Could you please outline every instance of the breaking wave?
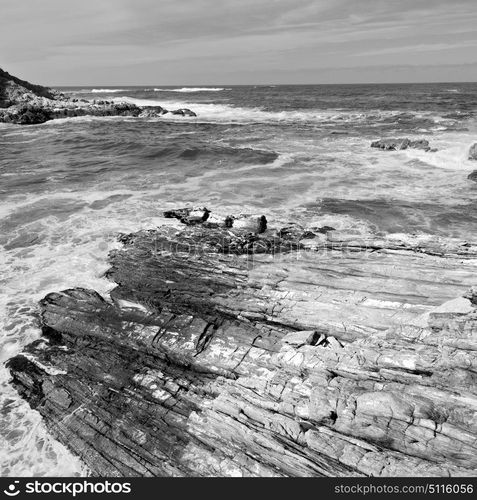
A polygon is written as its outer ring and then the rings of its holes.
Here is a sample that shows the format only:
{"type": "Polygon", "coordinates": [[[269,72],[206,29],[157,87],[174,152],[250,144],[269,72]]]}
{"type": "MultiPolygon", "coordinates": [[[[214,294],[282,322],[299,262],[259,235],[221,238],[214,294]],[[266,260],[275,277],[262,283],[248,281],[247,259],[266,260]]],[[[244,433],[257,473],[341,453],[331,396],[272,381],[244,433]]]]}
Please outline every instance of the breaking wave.
{"type": "Polygon", "coordinates": [[[231,89],[224,88],[202,87],[185,87],[183,88],[176,89],[164,88],[154,88],[154,91],[159,92],[174,92],[185,93],[206,92],[217,92],[226,90],[230,90],[231,89]]]}
{"type": "Polygon", "coordinates": [[[91,93],[116,93],[125,91],[125,89],[93,89],[92,88],[91,93]]]}

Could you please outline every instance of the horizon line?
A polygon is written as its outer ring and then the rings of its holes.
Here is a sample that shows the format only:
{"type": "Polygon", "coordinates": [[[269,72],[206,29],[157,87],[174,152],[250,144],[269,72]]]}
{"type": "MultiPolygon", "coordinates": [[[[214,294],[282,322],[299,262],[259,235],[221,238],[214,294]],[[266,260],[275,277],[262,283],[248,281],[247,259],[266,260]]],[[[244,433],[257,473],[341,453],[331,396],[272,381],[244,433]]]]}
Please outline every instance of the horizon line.
{"type": "Polygon", "coordinates": [[[346,85],[419,85],[442,84],[477,84],[477,81],[428,81],[384,82],[349,82],[317,83],[259,83],[237,84],[214,83],[212,84],[199,83],[163,84],[154,83],[132,84],[84,84],[73,85],[49,84],[43,84],[43,86],[50,87],[75,87],[107,88],[126,87],[141,87],[148,86],[177,87],[181,86],[185,88],[188,87],[232,87],[261,86],[291,86],[346,85]]]}

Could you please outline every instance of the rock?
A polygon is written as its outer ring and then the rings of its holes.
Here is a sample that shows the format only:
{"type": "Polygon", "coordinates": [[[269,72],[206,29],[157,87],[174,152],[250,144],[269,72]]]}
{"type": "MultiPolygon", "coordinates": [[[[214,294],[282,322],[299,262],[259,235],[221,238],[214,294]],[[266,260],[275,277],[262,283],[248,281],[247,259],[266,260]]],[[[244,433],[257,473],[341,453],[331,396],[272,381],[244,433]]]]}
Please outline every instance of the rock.
{"type": "Polygon", "coordinates": [[[265,232],[267,227],[267,218],[263,215],[259,216],[247,215],[242,214],[237,216],[229,216],[223,217],[211,216],[211,211],[204,207],[202,208],[183,208],[164,212],[164,217],[169,218],[175,218],[188,225],[204,224],[206,227],[215,228],[219,227],[233,229],[234,232],[239,232],[244,233],[248,232],[258,234],[265,232]]]}
{"type": "Polygon", "coordinates": [[[159,117],[169,112],[163,108],[159,106],[143,106],[145,107],[141,107],[141,112],[139,116],[142,118],[144,117],[151,118],[159,117]]]}
{"type": "Polygon", "coordinates": [[[24,104],[19,106],[11,106],[3,111],[3,121],[7,123],[14,123],[23,125],[38,124],[43,123],[51,119],[52,115],[51,111],[39,106],[24,104]]]}
{"type": "MultiPolygon", "coordinates": [[[[167,113],[165,109],[159,106],[155,107],[148,106],[140,107],[130,103],[99,100],[88,101],[84,99],[66,98],[62,93],[37,85],[33,85],[10,75],[0,69],[0,122],[24,125],[44,123],[46,121],[57,118],[85,116],[119,116],[142,117],[157,117],[167,113]]],[[[194,112],[188,109],[182,109],[172,113],[184,116],[197,116],[194,112]]]]}
{"type": "Polygon", "coordinates": [[[472,145],[469,151],[468,158],[470,160],[477,160],[477,143],[473,144],[475,145],[472,145]]]}
{"type": "Polygon", "coordinates": [[[189,109],[185,108],[183,108],[169,112],[174,115],[188,116],[195,117],[197,116],[196,113],[195,113],[189,109]]]}
{"type": "Polygon", "coordinates": [[[410,141],[408,147],[416,149],[421,149],[427,151],[428,151],[432,148],[429,147],[429,141],[427,140],[422,139],[420,140],[410,141]]]}
{"type": "Polygon", "coordinates": [[[267,220],[264,215],[258,216],[252,216],[242,214],[238,216],[228,216],[226,219],[226,226],[232,228],[235,232],[235,230],[248,232],[256,234],[260,234],[265,232],[267,228],[267,220]]]}
{"type": "Polygon", "coordinates": [[[410,140],[408,139],[383,139],[372,142],[371,147],[376,148],[387,150],[400,150],[409,148],[410,140]]]}
{"type": "Polygon", "coordinates": [[[41,414],[51,434],[80,457],[95,476],[476,476],[477,399],[476,395],[477,337],[477,313],[475,285],[477,245],[457,240],[423,235],[402,239],[397,235],[381,238],[370,234],[358,240],[343,230],[317,235],[321,246],[309,251],[272,227],[258,234],[223,225],[208,226],[209,220],[224,221],[228,218],[203,208],[168,211],[184,223],[120,236],[123,248],[111,251],[108,278],[117,284],[106,299],[92,290],[77,288],[49,294],[40,303],[42,337],[8,362],[13,384],[25,400],[41,414]]]}
{"type": "Polygon", "coordinates": [[[371,147],[378,148],[386,150],[402,150],[410,148],[417,149],[421,149],[425,151],[432,152],[438,151],[434,148],[429,147],[429,141],[424,139],[416,140],[413,141],[407,138],[400,138],[398,139],[383,139],[372,142],[371,147]]]}
{"type": "Polygon", "coordinates": [[[475,170],[469,174],[467,178],[468,179],[472,181],[477,182],[477,170],[475,170]]]}
{"type": "Polygon", "coordinates": [[[168,211],[164,212],[164,217],[169,218],[175,218],[179,220],[183,223],[188,225],[192,225],[197,224],[204,222],[209,218],[210,210],[204,207],[205,208],[186,208],[168,211]]]}

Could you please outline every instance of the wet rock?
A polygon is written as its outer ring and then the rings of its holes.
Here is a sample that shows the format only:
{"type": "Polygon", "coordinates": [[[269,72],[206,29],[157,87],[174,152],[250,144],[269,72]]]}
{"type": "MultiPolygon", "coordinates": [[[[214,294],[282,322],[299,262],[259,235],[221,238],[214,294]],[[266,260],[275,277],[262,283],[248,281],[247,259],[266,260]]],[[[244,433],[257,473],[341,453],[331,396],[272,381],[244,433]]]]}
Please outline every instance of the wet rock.
{"type": "MultiPolygon", "coordinates": [[[[0,70],[0,122],[12,123],[22,125],[36,124],[57,118],[88,116],[99,116],[159,117],[168,112],[163,107],[140,107],[130,103],[99,100],[88,101],[84,99],[79,99],[67,97],[62,93],[20,80],[0,70]]],[[[196,116],[194,112],[188,109],[181,109],[173,113],[183,116],[196,116]]]]}
{"type": "Polygon", "coordinates": [[[13,106],[3,110],[3,121],[7,123],[13,123],[22,125],[41,124],[51,119],[52,115],[51,111],[42,107],[28,104],[24,104],[19,106],[13,106]]]}
{"type": "Polygon", "coordinates": [[[469,152],[468,157],[469,160],[477,160],[477,143],[476,143],[470,148],[469,152]]]}
{"type": "Polygon", "coordinates": [[[469,174],[467,178],[468,179],[472,181],[477,182],[477,170],[475,170],[469,174]]]}
{"type": "Polygon", "coordinates": [[[56,99],[60,94],[45,87],[39,85],[35,85],[11,75],[0,68],[0,108],[8,107],[15,104],[21,105],[22,104],[29,103],[39,97],[50,99],[56,99]]]}
{"type": "Polygon", "coordinates": [[[477,245],[423,235],[402,239],[398,236],[357,238],[343,230],[329,232],[314,251],[295,246],[287,226],[256,233],[222,225],[208,226],[209,220],[224,221],[228,218],[203,208],[171,210],[167,216],[182,219],[183,226],[170,225],[119,237],[124,246],[111,252],[107,277],[117,284],[106,299],[92,290],[77,288],[47,295],[40,303],[43,336],[8,363],[15,388],[42,416],[50,432],[83,460],[94,476],[475,476],[477,468],[476,433],[477,298],[474,288],[477,245]]]}
{"type": "Polygon", "coordinates": [[[164,217],[169,218],[175,218],[179,220],[183,223],[188,225],[192,225],[197,224],[204,222],[209,218],[210,210],[204,207],[205,208],[185,208],[174,210],[164,212],[164,217]]]}
{"type": "Polygon", "coordinates": [[[186,116],[195,117],[197,116],[195,112],[194,112],[189,109],[185,108],[181,108],[181,109],[170,111],[171,114],[176,115],[186,116]]]}
{"type": "Polygon", "coordinates": [[[371,147],[386,150],[400,150],[409,148],[410,141],[409,139],[383,139],[372,142],[371,147]]]}
{"type": "Polygon", "coordinates": [[[425,150],[423,151],[434,152],[438,150],[429,146],[429,141],[424,139],[416,140],[413,141],[407,138],[401,138],[397,139],[382,139],[372,142],[371,147],[377,148],[385,150],[404,150],[409,148],[418,149],[425,150]]]}
{"type": "Polygon", "coordinates": [[[139,116],[142,118],[144,117],[148,118],[152,118],[159,117],[169,112],[160,106],[144,106],[146,107],[141,107],[141,112],[139,116]]]}

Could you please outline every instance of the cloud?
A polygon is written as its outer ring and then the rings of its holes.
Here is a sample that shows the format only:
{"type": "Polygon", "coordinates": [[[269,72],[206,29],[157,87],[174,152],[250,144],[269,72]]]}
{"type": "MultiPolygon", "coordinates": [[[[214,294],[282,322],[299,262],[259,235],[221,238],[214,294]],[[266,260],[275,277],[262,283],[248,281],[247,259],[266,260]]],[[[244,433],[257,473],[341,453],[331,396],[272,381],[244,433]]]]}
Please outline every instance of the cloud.
{"type": "Polygon", "coordinates": [[[475,27],[477,16],[474,0],[359,0],[214,0],[84,0],[75,3],[62,0],[2,0],[2,29],[0,33],[0,65],[29,79],[50,83],[82,85],[144,83],[178,83],[198,82],[206,75],[211,82],[219,82],[227,75],[235,74],[239,83],[253,83],[253,71],[269,72],[271,84],[281,69],[295,79],[301,77],[295,72],[300,71],[304,79],[328,67],[347,68],[356,66],[385,65],[389,56],[396,58],[396,64],[437,64],[439,59],[444,72],[447,64],[472,62],[477,38],[475,27]]]}
{"type": "Polygon", "coordinates": [[[438,52],[456,49],[462,49],[468,47],[477,47],[477,40],[468,40],[455,43],[444,43],[422,44],[411,45],[391,47],[377,49],[355,54],[355,55],[360,57],[369,56],[393,54],[400,54],[422,52],[438,52]]]}

